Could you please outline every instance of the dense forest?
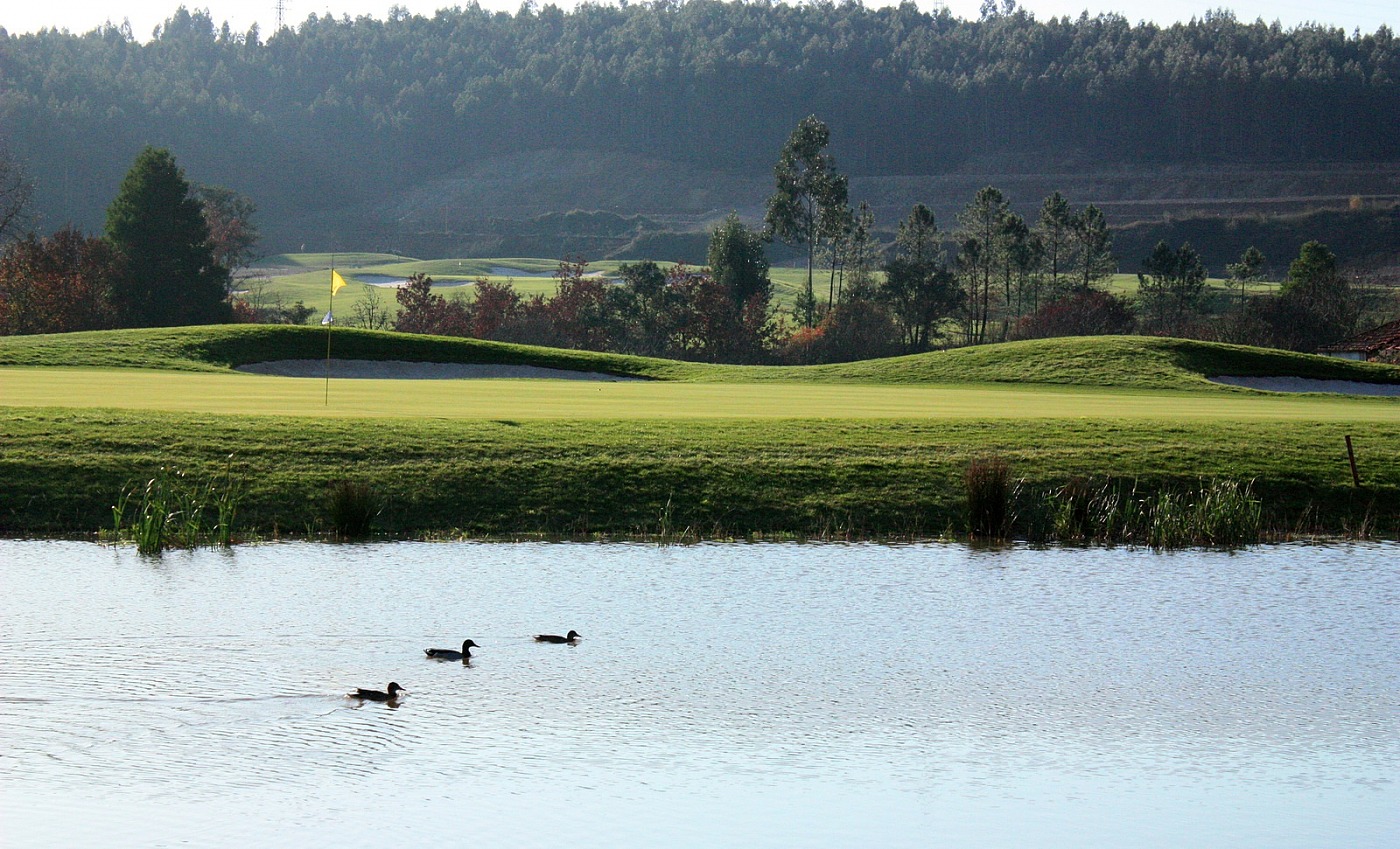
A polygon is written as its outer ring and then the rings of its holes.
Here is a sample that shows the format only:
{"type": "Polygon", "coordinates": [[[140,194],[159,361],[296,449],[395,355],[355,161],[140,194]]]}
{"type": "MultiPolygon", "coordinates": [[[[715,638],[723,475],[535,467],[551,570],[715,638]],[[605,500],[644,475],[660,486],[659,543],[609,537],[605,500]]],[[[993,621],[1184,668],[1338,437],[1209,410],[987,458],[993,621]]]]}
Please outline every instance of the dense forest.
{"type": "MultiPolygon", "coordinates": [[[[50,230],[68,222],[93,230],[125,167],[146,143],[170,148],[198,181],[231,186],[258,201],[273,248],[325,221],[363,234],[389,197],[484,158],[536,150],[609,151],[702,171],[765,175],[779,144],[799,118],[816,112],[830,125],[842,167],[857,181],[864,176],[946,173],[978,162],[1047,164],[1072,169],[1078,163],[1156,164],[1377,162],[1400,159],[1400,52],[1388,27],[1371,34],[1242,22],[1223,12],[1168,27],[1107,15],[1039,20],[1010,3],[973,21],[902,6],[658,0],[647,4],[583,5],[570,12],[526,1],[515,15],[468,6],[421,18],[396,9],[387,20],[312,15],[294,28],[236,34],[201,12],[180,9],[145,42],[124,28],[0,36],[0,127],[37,186],[38,208],[50,230]]],[[[491,209],[434,213],[490,218],[491,209]]],[[[653,175],[664,198],[667,174],[653,175]]]]}

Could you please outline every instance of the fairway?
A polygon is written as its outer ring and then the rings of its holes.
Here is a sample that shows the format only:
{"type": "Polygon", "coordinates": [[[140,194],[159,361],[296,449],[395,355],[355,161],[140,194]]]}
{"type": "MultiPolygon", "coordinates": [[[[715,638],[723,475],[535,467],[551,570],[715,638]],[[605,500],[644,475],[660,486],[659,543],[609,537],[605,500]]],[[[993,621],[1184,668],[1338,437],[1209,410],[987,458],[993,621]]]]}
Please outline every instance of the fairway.
{"type": "Polygon", "coordinates": [[[126,369],[0,368],[0,404],[12,407],[114,408],[238,415],[509,420],[532,419],[880,419],[1117,419],[1330,422],[1400,422],[1400,400],[1029,386],[776,383],[587,382],[556,380],[330,380],[328,405],[325,381],[318,379],[126,369]]]}

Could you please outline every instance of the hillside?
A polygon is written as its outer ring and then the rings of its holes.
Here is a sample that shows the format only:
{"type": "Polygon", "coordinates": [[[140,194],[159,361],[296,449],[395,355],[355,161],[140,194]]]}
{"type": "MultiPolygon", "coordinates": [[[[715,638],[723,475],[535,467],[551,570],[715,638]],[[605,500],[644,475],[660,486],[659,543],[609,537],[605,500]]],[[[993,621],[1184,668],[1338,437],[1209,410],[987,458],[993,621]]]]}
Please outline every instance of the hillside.
{"type": "MultiPolygon", "coordinates": [[[[751,217],[762,201],[777,150],[798,120],[815,112],[832,127],[832,154],[884,222],[919,200],[948,215],[981,183],[1002,183],[1019,205],[1032,205],[1051,190],[1107,208],[1112,224],[1188,211],[1267,212],[1396,199],[1400,58],[1388,29],[1365,35],[1315,25],[1286,30],[1216,12],[1178,25],[1135,24],[1117,15],[1039,20],[1023,10],[970,21],[905,6],[693,2],[680,4],[525,6],[514,16],[470,6],[423,17],[397,12],[387,20],[313,16],[271,34],[230,32],[203,12],[178,9],[148,43],[114,27],[83,34],[0,35],[0,127],[37,184],[41,224],[97,230],[121,176],[144,144],[169,147],[196,182],[227,185],[256,200],[268,251],[362,247],[421,256],[555,252],[504,244],[499,223],[577,209],[646,216],[680,232],[737,208],[751,217]]],[[[650,258],[672,259],[653,243],[650,258]]]]}

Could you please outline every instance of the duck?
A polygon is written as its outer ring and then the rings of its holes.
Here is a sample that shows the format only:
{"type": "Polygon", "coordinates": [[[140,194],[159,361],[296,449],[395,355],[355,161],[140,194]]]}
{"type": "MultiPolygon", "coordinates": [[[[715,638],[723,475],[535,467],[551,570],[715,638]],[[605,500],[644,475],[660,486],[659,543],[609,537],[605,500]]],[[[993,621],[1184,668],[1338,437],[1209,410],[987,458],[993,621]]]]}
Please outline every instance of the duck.
{"type": "Polygon", "coordinates": [[[539,634],[534,636],[534,640],[538,642],[561,644],[564,643],[573,643],[577,642],[581,635],[571,629],[566,636],[562,636],[550,634],[539,634]]]}
{"type": "Polygon", "coordinates": [[[397,701],[399,692],[408,692],[396,682],[390,682],[387,687],[387,692],[382,691],[359,688],[353,693],[349,694],[350,697],[359,699],[386,702],[397,701]]]}
{"type": "Polygon", "coordinates": [[[429,658],[440,660],[457,660],[468,661],[471,657],[470,649],[474,647],[481,647],[470,639],[463,641],[461,651],[446,649],[430,648],[424,649],[425,655],[429,658]]]}

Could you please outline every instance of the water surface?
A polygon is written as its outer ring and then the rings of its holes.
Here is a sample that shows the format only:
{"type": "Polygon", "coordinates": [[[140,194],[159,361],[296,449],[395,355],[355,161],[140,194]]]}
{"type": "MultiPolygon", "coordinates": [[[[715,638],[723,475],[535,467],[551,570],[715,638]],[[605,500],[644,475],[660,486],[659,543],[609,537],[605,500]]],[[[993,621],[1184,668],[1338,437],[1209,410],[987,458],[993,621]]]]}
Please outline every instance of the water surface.
{"type": "Polygon", "coordinates": [[[1400,736],[1397,732],[1400,545],[1263,547],[1240,553],[1075,550],[978,552],[961,546],[476,544],[268,545],[140,558],[134,551],[77,543],[0,541],[0,844],[42,846],[406,845],[641,847],[1037,846],[1042,847],[1378,847],[1400,845],[1400,736]],[[395,680],[411,691],[395,705],[356,702],[343,694],[395,680]],[[424,659],[424,646],[455,648],[469,636],[481,645],[471,666],[424,659]],[[577,646],[536,645],[532,633],[582,632],[577,646]]]}

